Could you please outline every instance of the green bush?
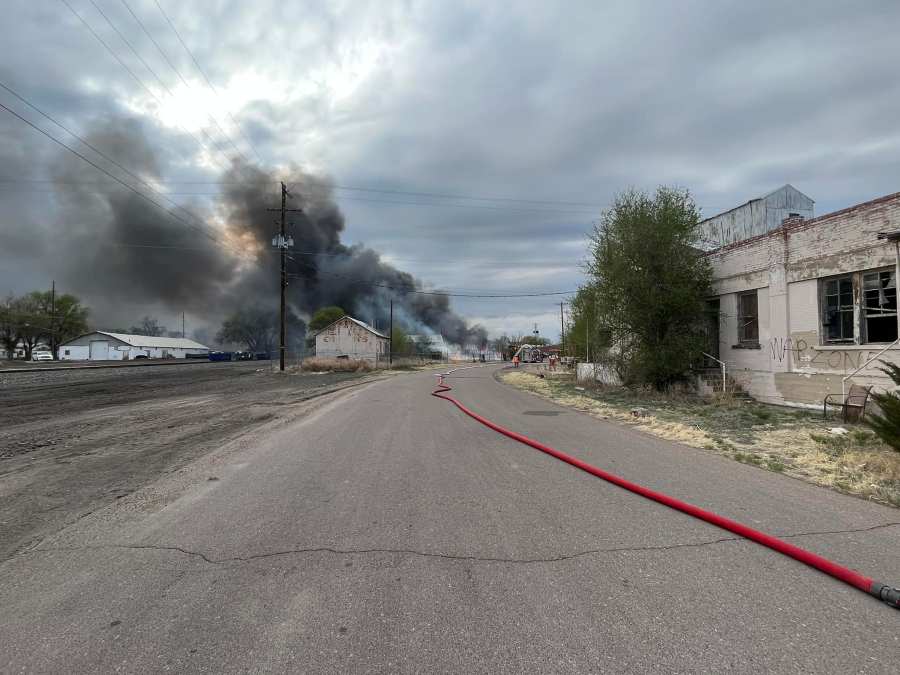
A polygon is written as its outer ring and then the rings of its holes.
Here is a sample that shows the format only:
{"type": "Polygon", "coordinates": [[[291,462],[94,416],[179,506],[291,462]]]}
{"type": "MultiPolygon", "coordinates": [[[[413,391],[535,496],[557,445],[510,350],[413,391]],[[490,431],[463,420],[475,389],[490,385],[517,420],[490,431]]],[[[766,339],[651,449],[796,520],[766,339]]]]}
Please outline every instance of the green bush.
{"type": "MultiPolygon", "coordinates": [[[[873,393],[872,397],[882,412],[881,415],[873,413],[869,415],[869,423],[877,435],[889,446],[896,451],[900,452],[900,397],[895,391],[885,393],[873,393]]],[[[882,361],[885,367],[880,369],[890,376],[895,384],[900,385],[900,367],[892,363],[882,361]]]]}

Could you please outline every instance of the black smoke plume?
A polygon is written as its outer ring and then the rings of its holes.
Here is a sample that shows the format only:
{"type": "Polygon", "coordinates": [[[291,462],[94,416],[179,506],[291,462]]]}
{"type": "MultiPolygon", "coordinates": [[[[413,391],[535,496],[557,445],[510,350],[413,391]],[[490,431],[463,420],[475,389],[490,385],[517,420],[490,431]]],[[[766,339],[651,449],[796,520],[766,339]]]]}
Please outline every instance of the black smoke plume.
{"type": "MultiPolygon", "coordinates": [[[[320,307],[336,304],[361,319],[387,330],[389,303],[393,298],[395,321],[411,332],[434,331],[457,345],[484,344],[487,332],[480,326],[471,327],[450,309],[448,296],[422,294],[422,282],[382,261],[377,251],[361,246],[346,246],[340,242],[345,223],[328,180],[296,169],[272,171],[235,161],[221,177],[221,193],[212,208],[206,202],[184,203],[178,195],[170,195],[186,209],[171,209],[184,223],[173,219],[141,197],[93,171],[68,154],[53,161],[57,203],[67,218],[54,239],[54,251],[46,251],[67,287],[83,294],[91,303],[95,323],[128,320],[123,313],[146,314],[148,305],[177,316],[183,310],[214,327],[239,306],[277,307],[279,277],[277,255],[271,244],[279,214],[266,210],[280,206],[279,181],[287,183],[293,197],[287,206],[302,210],[290,214],[288,230],[295,242],[289,258],[288,302],[296,313],[307,317],[320,307]]],[[[147,142],[141,122],[113,118],[88,139],[147,182],[166,191],[163,163],[147,142]]],[[[129,177],[125,180],[149,195],[147,188],[129,177]]]]}

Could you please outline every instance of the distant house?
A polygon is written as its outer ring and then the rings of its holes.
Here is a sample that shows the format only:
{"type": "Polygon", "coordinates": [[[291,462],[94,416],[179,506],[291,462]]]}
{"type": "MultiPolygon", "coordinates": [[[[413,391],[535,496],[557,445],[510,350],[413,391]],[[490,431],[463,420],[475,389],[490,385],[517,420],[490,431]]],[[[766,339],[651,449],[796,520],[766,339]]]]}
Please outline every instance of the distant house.
{"type": "Polygon", "coordinates": [[[760,235],[780,228],[784,219],[790,216],[798,216],[808,220],[813,217],[814,201],[788,183],[781,187],[760,197],[706,219],[700,223],[701,239],[700,249],[709,250],[715,249],[760,235]]]}
{"type": "Polygon", "coordinates": [[[209,353],[209,348],[192,340],[183,338],[158,337],[116,333],[104,331],[95,331],[67,341],[59,346],[59,360],[128,360],[138,358],[183,358],[205,356],[209,353]]]}
{"type": "Polygon", "coordinates": [[[390,342],[389,337],[377,331],[366,323],[346,315],[340,319],[323,328],[315,334],[316,356],[331,358],[347,358],[367,361],[374,364],[381,360],[387,360],[390,342]]]}

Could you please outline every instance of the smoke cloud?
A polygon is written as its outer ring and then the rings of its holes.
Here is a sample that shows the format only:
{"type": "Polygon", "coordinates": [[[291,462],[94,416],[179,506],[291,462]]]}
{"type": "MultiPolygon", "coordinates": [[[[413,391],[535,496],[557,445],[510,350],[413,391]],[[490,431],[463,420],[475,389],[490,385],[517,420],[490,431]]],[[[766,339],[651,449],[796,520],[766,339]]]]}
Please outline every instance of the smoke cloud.
{"type": "MultiPolygon", "coordinates": [[[[215,328],[225,316],[242,306],[277,307],[279,275],[278,256],[270,241],[278,229],[279,213],[266,210],[280,206],[279,181],[285,181],[292,195],[287,207],[302,210],[288,214],[288,230],[295,243],[288,260],[288,302],[296,314],[308,317],[318,308],[336,304],[360,319],[387,329],[390,300],[394,302],[394,320],[411,332],[437,332],[456,345],[484,344],[487,334],[481,326],[470,326],[450,308],[448,296],[415,293],[424,290],[421,281],[383,261],[377,251],[363,246],[345,246],[340,239],[346,223],[335,199],[330,181],[295,168],[282,171],[266,170],[236,160],[221,177],[220,192],[212,203],[203,200],[185,203],[176,193],[169,196],[185,209],[171,209],[183,222],[176,221],[134,193],[108,179],[87,177],[84,163],[68,154],[54,158],[51,165],[57,203],[66,223],[52,238],[52,248],[46,240],[44,253],[67,288],[84,295],[90,303],[95,324],[126,320],[125,311],[136,320],[149,307],[176,315],[183,311],[215,328]]],[[[164,192],[176,192],[165,181],[164,162],[148,143],[141,121],[117,118],[109,120],[88,136],[91,143],[105,150],[143,180],[164,192]]],[[[150,196],[170,208],[160,197],[150,196]]]]}

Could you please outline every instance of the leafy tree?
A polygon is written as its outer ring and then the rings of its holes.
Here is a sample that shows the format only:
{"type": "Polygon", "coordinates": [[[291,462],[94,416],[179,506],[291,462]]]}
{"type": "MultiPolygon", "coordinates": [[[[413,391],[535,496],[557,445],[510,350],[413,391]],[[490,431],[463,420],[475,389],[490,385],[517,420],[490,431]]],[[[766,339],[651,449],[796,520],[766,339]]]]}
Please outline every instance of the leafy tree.
{"type": "Polygon", "coordinates": [[[592,257],[587,265],[594,286],[598,328],[608,333],[616,368],[625,383],[648,383],[660,390],[685,377],[688,368],[700,355],[704,347],[703,324],[706,297],[710,294],[711,268],[708,260],[694,245],[698,238],[700,213],[689,192],[661,186],[652,197],[635,189],[619,194],[592,233],[592,257]]]}
{"type": "MultiPolygon", "coordinates": [[[[880,438],[893,449],[900,452],[900,394],[895,391],[883,393],[873,393],[872,397],[876,402],[882,414],[870,413],[868,417],[869,424],[880,438]]],[[[892,378],[892,380],[896,385],[900,385],[900,366],[886,361],[880,361],[886,367],[880,369],[892,378]]]]}
{"type": "MultiPolygon", "coordinates": [[[[240,345],[252,352],[276,352],[279,345],[279,312],[258,308],[241,308],[226,319],[216,337],[219,343],[240,345]]],[[[286,317],[286,328],[287,332],[286,343],[289,347],[293,345],[295,349],[301,344],[307,326],[297,315],[289,311],[286,317]]]]}
{"type": "Polygon", "coordinates": [[[12,359],[18,342],[17,325],[13,311],[14,297],[10,293],[0,307],[0,344],[3,348],[7,359],[12,359]]]}
{"type": "Polygon", "coordinates": [[[315,348],[315,333],[333,323],[347,314],[341,307],[335,306],[327,306],[318,309],[313,314],[308,325],[308,333],[306,343],[307,348],[315,348]]]}
{"type": "Polygon", "coordinates": [[[59,345],[88,331],[87,319],[89,310],[83,306],[78,298],[70,294],[53,295],[50,291],[37,291],[29,294],[45,326],[45,336],[54,359],[58,359],[59,345]]]}
{"type": "Polygon", "coordinates": [[[148,316],[144,316],[138,324],[131,327],[129,332],[133,334],[156,337],[167,335],[167,330],[165,326],[160,325],[157,318],[148,316]]]}
{"type": "Polygon", "coordinates": [[[319,309],[313,314],[308,325],[308,329],[310,333],[316,332],[342,318],[346,313],[341,307],[335,306],[328,306],[319,309]]]}
{"type": "Polygon", "coordinates": [[[396,325],[392,328],[391,337],[391,351],[394,357],[403,356],[411,356],[415,351],[415,345],[406,332],[400,326],[396,325]]]}
{"type": "Polygon", "coordinates": [[[20,342],[23,348],[25,360],[31,360],[34,349],[40,341],[53,328],[47,323],[48,318],[41,310],[38,300],[39,292],[33,292],[12,300],[9,310],[14,328],[15,341],[13,347],[20,342]]]}
{"type": "Polygon", "coordinates": [[[588,284],[580,288],[571,302],[570,320],[566,328],[566,350],[569,355],[594,361],[603,360],[603,356],[610,348],[610,337],[609,333],[598,320],[596,296],[597,292],[596,287],[592,284],[588,284]]]}

